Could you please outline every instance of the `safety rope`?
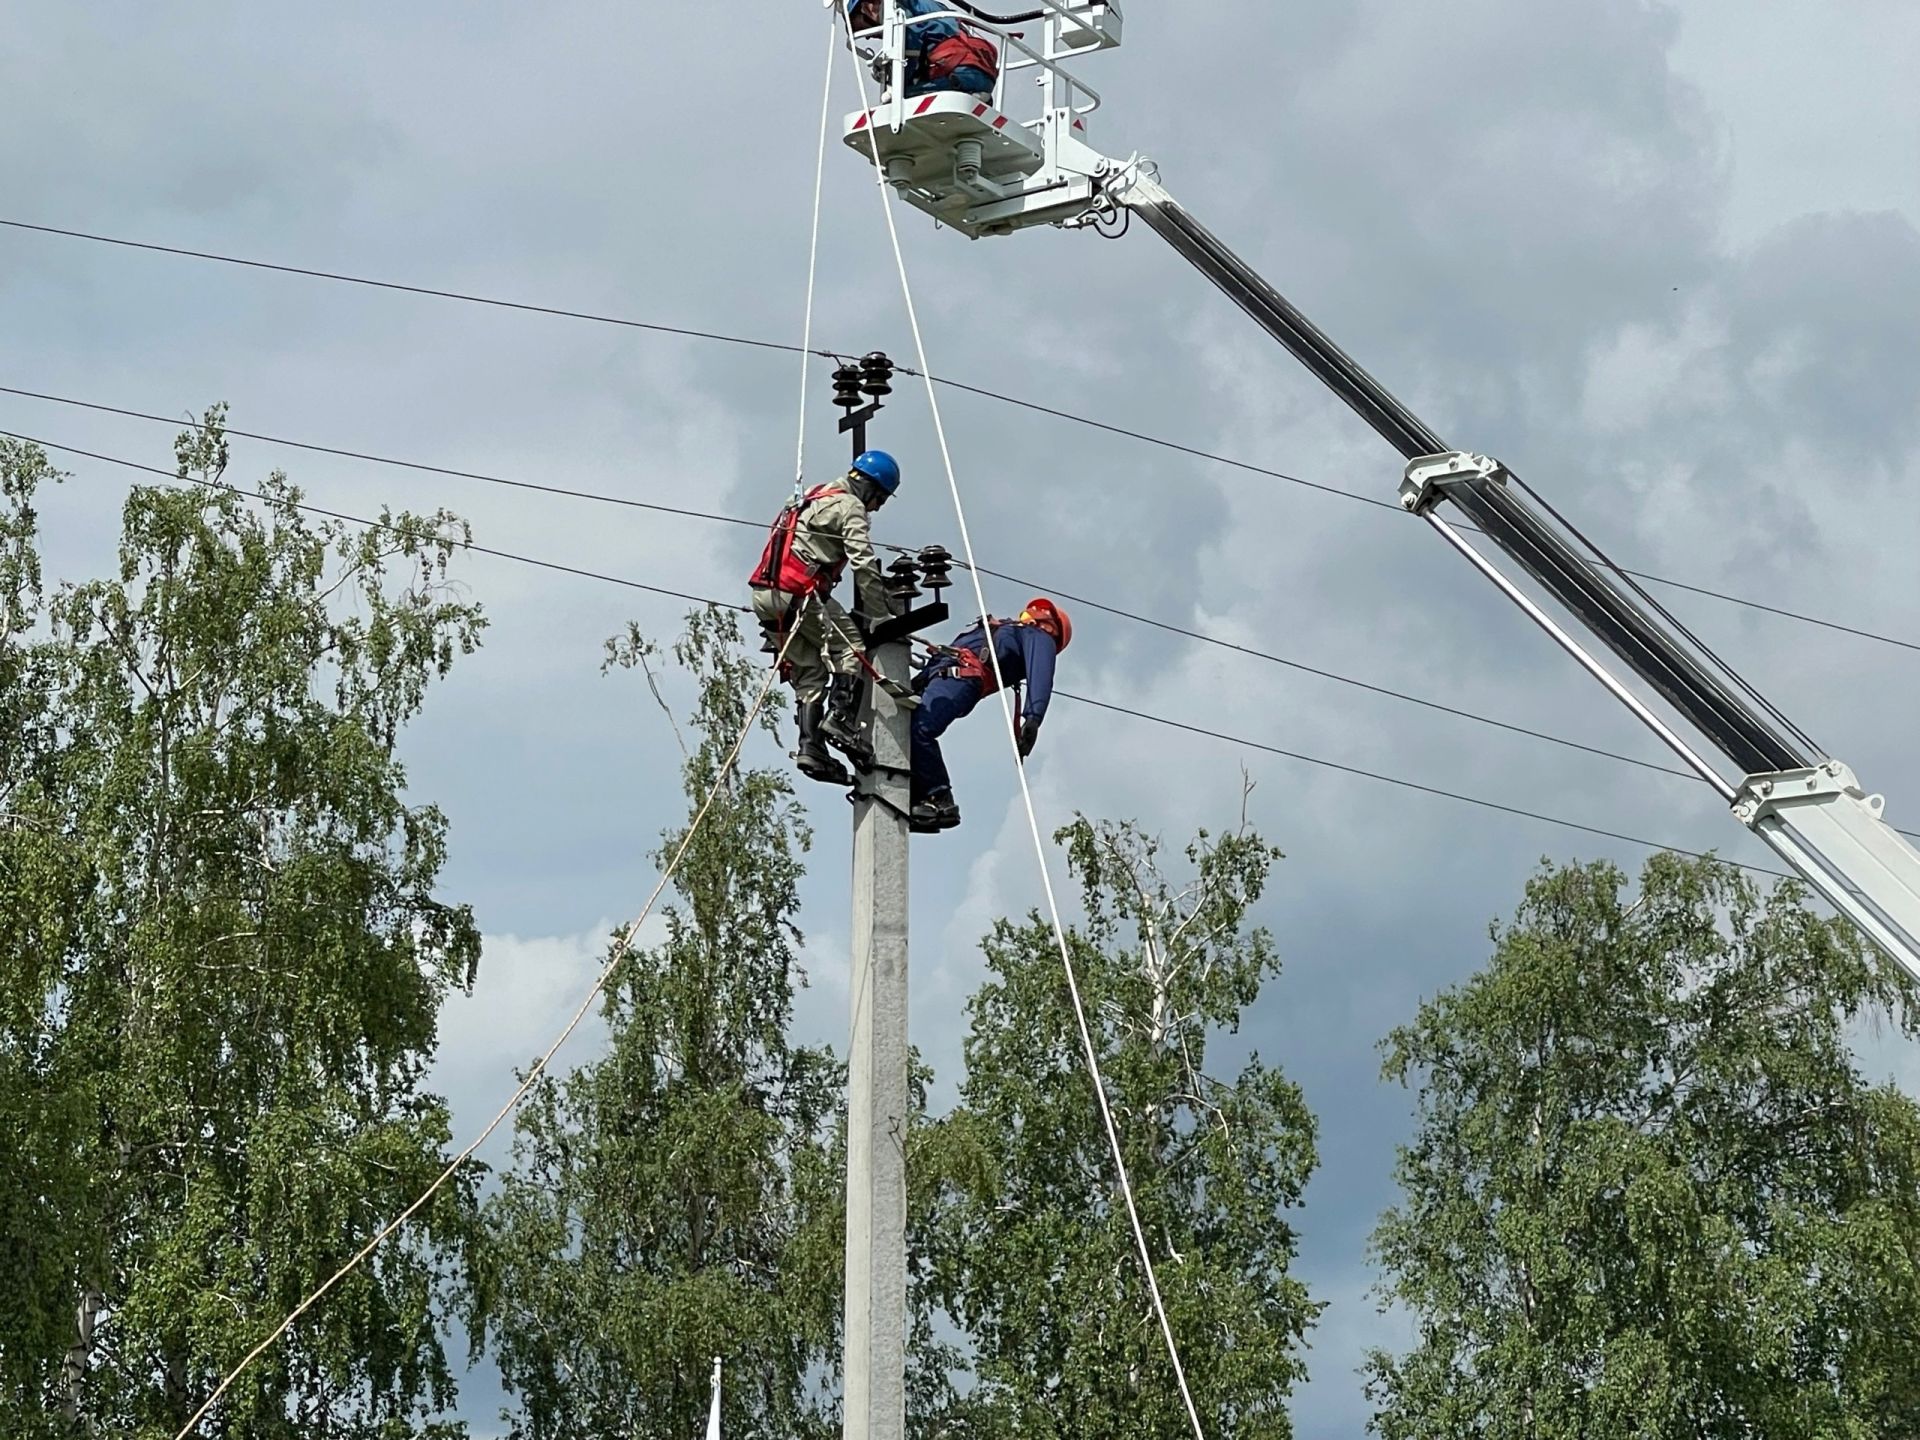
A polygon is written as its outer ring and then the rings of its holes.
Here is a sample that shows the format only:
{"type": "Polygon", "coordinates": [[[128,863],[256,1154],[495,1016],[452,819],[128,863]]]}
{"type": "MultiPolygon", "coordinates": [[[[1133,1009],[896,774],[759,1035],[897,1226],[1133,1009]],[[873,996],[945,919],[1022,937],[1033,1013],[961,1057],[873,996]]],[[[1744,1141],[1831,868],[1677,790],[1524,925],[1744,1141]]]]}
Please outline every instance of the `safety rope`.
{"type": "MultiPolygon", "coordinates": [[[[1053,887],[1045,847],[1019,749],[1015,715],[1008,710],[1009,695],[990,633],[985,648],[1009,723],[1008,739],[1051,923],[1062,963],[1085,1058],[1152,1303],[1195,1439],[1206,1440],[1162,1296],[1152,1256],[1142,1224],[1053,887]]],[[[886,181],[874,122],[867,127],[868,142],[921,376],[926,385],[934,428],[955,511],[963,551],[981,616],[989,614],[971,541],[963,503],[917,311],[894,211],[893,197],[886,181]]],[[[845,42],[860,90],[862,111],[872,112],[867,83],[848,24],[845,42]]]]}
{"type": "Polygon", "coordinates": [[[822,100],[808,265],[800,370],[800,392],[795,487],[795,498],[804,493],[807,422],[809,403],[809,366],[811,358],[819,240],[832,84],[838,41],[838,34],[829,26],[828,42],[822,100]]]}
{"type": "Polygon", "coordinates": [[[607,961],[570,1021],[528,1072],[519,1087],[475,1139],[459,1152],[424,1192],[301,1303],[233,1368],[174,1437],[185,1440],[259,1356],[265,1354],[297,1321],[418,1213],[511,1115],[583,1021],[608,984],[615,970],[630,954],[642,928],[667,885],[672,880],[722,788],[727,784],[741,751],[773,687],[791,640],[790,635],[768,671],[767,677],[692,822],[637,917],[620,934],[607,961]]]}

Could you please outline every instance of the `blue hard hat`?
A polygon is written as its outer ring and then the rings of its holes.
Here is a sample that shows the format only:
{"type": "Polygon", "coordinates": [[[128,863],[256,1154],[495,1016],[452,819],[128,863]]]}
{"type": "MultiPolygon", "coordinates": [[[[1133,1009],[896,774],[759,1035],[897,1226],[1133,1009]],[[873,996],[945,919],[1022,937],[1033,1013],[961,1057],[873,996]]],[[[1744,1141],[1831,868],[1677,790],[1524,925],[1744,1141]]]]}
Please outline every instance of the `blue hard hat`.
{"type": "Polygon", "coordinates": [[[871,450],[862,454],[853,462],[852,469],[870,479],[885,495],[892,496],[899,487],[901,472],[897,461],[887,451],[871,450]]]}

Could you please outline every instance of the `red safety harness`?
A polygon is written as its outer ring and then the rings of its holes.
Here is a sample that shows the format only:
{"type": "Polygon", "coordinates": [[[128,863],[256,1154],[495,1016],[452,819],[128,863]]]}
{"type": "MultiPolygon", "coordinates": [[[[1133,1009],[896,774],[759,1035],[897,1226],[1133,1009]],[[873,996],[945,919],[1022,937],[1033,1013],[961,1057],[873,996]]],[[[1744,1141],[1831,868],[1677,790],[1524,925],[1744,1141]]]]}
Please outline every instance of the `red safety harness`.
{"type": "MultiPolygon", "coordinates": [[[[974,682],[979,685],[982,698],[993,695],[999,688],[996,671],[983,652],[976,652],[963,646],[933,646],[935,650],[949,658],[951,665],[946,673],[951,677],[974,682]]],[[[983,637],[986,644],[991,644],[1000,629],[1019,622],[1012,620],[991,620],[983,637]]]]}
{"type": "Polygon", "coordinates": [[[822,589],[830,590],[836,586],[844,570],[845,561],[830,565],[820,565],[806,559],[795,547],[795,534],[803,513],[816,501],[832,494],[846,493],[844,485],[830,484],[815,487],[784,508],[773,523],[761,560],[750,577],[750,586],[803,597],[822,589]]]}
{"type": "Polygon", "coordinates": [[[997,79],[999,72],[999,52],[991,42],[977,35],[963,34],[939,42],[927,54],[927,79],[937,84],[950,78],[954,71],[964,66],[973,66],[982,70],[991,78],[997,79]]]}

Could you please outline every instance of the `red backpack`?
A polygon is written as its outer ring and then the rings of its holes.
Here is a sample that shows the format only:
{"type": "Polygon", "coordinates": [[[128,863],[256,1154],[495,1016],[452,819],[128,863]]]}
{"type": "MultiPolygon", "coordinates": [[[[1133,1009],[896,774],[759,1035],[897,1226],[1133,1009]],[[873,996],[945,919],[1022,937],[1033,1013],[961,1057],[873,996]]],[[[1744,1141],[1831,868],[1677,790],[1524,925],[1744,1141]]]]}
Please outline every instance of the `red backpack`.
{"type": "Polygon", "coordinates": [[[750,587],[772,589],[783,593],[805,595],[821,588],[832,589],[839,579],[845,564],[818,568],[794,549],[794,536],[801,516],[814,502],[830,494],[845,493],[842,484],[815,486],[797,501],[784,507],[772,525],[760,562],[750,577],[750,587]]]}

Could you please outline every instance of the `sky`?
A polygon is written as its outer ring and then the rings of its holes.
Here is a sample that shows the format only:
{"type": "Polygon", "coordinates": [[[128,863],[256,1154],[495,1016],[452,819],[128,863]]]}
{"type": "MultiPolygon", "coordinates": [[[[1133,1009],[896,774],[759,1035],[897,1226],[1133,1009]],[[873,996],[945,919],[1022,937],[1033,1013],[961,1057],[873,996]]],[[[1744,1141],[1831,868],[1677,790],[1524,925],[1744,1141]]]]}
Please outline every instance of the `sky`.
{"type": "MultiPolygon", "coordinates": [[[[1455,444],[1500,456],[1634,569],[1920,643],[1910,492],[1920,469],[1920,100],[1909,83],[1920,12],[1902,0],[1640,3],[1191,0],[1129,9],[1126,48],[1083,64],[1105,99],[1091,142],[1156,158],[1168,188],[1455,444]]],[[[298,13],[243,3],[19,0],[0,65],[0,218],[791,344],[801,339],[826,29],[818,4],[339,3],[298,13]]],[[[347,449],[745,517],[770,517],[793,481],[802,379],[793,355],[350,286],[0,227],[0,385],[178,417],[226,400],[238,427],[347,449]]],[[[1644,848],[1062,703],[1029,769],[1043,829],[1084,814],[1134,819],[1173,842],[1236,818],[1244,767],[1254,825],[1287,853],[1259,910],[1285,959],[1237,1040],[1298,1080],[1320,1119],[1322,1165],[1299,1217],[1301,1274],[1328,1305],[1293,1412],[1302,1436],[1359,1434],[1361,1354],[1402,1333],[1369,1299],[1365,1238],[1385,1204],[1412,1097],[1378,1080],[1379,1038],[1487,958],[1487,933],[1542,858],[1642,860],[1644,848]]],[[[952,391],[943,409],[980,563],[1290,660],[1650,761],[1658,747],[1421,525],[1391,511],[952,391]]],[[[640,592],[473,554],[456,571],[493,619],[483,652],[460,664],[405,743],[413,792],[451,817],[447,895],[473,902],[489,940],[476,991],[450,1007],[437,1077],[470,1135],[574,1010],[605,944],[651,889],[654,838],[682,813],[673,732],[640,681],[598,673],[603,641],[630,621],[670,639],[685,606],[640,592]]],[[[1392,499],[1400,460],[1141,225],[1122,242],[1048,230],[972,244],[902,211],[902,233],[934,371],[1346,491],[1392,499]]],[[[1771,863],[1700,787],[1081,610],[1062,682],[1074,691],[1329,761],[1653,841],[1771,863]]],[[[690,593],[738,599],[760,542],[753,532],[236,440],[231,480],[284,468],[318,504],[359,514],[446,506],[471,519],[479,544],[690,593]]],[[[950,1098],[985,925],[1039,901],[1035,862],[999,735],[977,722],[949,745],[967,824],[913,849],[913,1034],[950,1098]]],[[[1905,648],[1669,590],[1672,609],[1913,825],[1920,772],[1907,747],[1920,658],[1905,648]]],[[[872,174],[834,141],[827,150],[814,334],[830,348],[911,352],[872,174]]],[[[817,786],[802,1034],[839,1045],[846,1029],[845,803],[817,786]]],[[[903,386],[874,432],[908,469],[880,538],[960,547],[923,393],[903,386]]],[[[72,480],[43,499],[48,574],[73,579],[110,563],[129,471],[69,457],[72,480]]],[[[171,464],[167,428],[0,393],[0,428],[150,464],[171,464]]],[[[824,373],[805,392],[809,476],[827,479],[841,460],[824,373]]],[[[484,1436],[502,1399],[483,1365],[463,1401],[484,1436]]],[[[1916,1056],[1875,1040],[1869,1063],[1920,1086],[1916,1056]]],[[[587,1026],[562,1061],[591,1059],[601,1035],[587,1026]]],[[[993,584],[988,604],[1011,611],[1028,592],[993,584]]],[[[842,60],[834,113],[857,105],[842,60]]]]}

